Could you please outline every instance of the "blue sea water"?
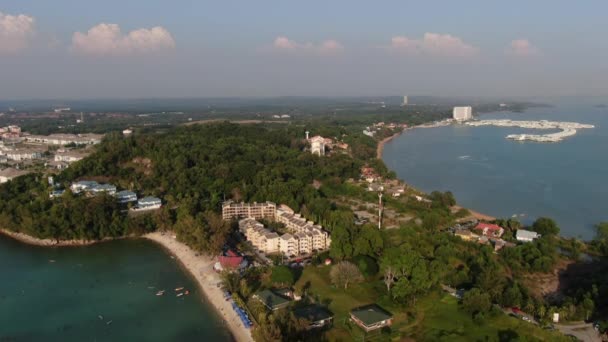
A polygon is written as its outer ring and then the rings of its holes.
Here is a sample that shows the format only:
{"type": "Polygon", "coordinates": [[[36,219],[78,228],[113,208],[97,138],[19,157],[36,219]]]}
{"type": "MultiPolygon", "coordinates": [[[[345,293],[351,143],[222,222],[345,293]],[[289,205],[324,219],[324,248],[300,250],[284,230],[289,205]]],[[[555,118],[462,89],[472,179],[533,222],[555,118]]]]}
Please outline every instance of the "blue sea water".
{"type": "Polygon", "coordinates": [[[562,235],[590,239],[595,235],[594,225],[608,219],[608,109],[596,106],[604,102],[600,99],[580,101],[570,99],[553,102],[552,107],[532,108],[522,113],[499,112],[481,115],[480,119],[494,119],[572,121],[593,124],[596,128],[579,130],[577,135],[557,143],[518,142],[505,139],[506,135],[514,133],[531,133],[535,131],[516,128],[484,127],[473,127],[462,125],[410,130],[385,145],[383,158],[388,167],[396,172],[399,177],[416,188],[428,192],[435,190],[452,191],[460,205],[497,217],[515,217],[528,224],[538,217],[545,216],[555,219],[560,226],[562,235]]]}
{"type": "Polygon", "coordinates": [[[195,283],[162,248],[149,241],[139,240],[116,241],[85,247],[48,248],[28,246],[0,235],[0,341],[230,341],[230,336],[217,315],[204,302],[195,283]],[[177,298],[174,289],[178,287],[186,287],[192,294],[177,298]],[[158,289],[167,289],[164,296],[155,296],[158,289]]]}

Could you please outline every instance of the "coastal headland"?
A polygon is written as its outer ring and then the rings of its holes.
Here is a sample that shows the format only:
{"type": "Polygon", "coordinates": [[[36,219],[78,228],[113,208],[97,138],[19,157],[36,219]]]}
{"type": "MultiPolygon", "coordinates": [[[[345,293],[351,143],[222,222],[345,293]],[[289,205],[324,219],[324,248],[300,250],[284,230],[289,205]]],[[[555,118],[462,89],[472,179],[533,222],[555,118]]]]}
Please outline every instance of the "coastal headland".
{"type": "Polygon", "coordinates": [[[109,241],[113,239],[95,240],[61,240],[45,239],[41,239],[22,233],[10,231],[6,229],[0,229],[0,234],[7,236],[24,243],[31,245],[47,247],[56,247],[79,246],[86,246],[106,241],[109,241]]]}

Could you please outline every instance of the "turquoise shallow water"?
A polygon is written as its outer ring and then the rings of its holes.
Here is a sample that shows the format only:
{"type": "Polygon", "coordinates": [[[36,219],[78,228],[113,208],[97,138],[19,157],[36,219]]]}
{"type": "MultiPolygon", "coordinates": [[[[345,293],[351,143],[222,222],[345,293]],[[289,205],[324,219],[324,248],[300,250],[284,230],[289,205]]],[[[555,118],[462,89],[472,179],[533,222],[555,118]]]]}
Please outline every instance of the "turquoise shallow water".
{"type": "Polygon", "coordinates": [[[598,101],[584,103],[557,102],[554,107],[530,109],[524,113],[495,113],[483,115],[480,119],[492,119],[503,118],[527,120],[573,121],[594,124],[597,128],[579,131],[577,135],[558,143],[513,142],[504,138],[508,134],[534,131],[515,128],[452,126],[408,131],[385,145],[383,158],[388,167],[395,171],[399,177],[415,187],[427,192],[435,190],[452,191],[461,205],[498,217],[510,217],[514,215],[527,224],[539,216],[553,217],[560,224],[562,235],[591,239],[594,235],[593,225],[601,221],[608,221],[608,109],[594,106],[598,101]]]}
{"type": "Polygon", "coordinates": [[[54,248],[32,247],[0,236],[0,341],[230,341],[230,336],[210,307],[205,304],[194,282],[168,253],[152,242],[143,240],[130,240],[110,242],[86,247],[54,248]],[[191,295],[177,298],[174,289],[183,286],[190,290],[191,295]],[[158,289],[167,289],[166,294],[161,297],[155,295],[158,289]]]}

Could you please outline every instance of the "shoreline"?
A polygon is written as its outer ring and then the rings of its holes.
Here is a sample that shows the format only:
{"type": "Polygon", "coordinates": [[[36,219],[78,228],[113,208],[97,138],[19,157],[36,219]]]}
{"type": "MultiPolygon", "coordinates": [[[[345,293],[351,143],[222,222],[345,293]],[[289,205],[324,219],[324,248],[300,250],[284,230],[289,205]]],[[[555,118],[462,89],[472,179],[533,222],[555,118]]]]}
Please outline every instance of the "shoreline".
{"type": "Polygon", "coordinates": [[[394,134],[379,141],[377,147],[376,151],[376,155],[377,159],[382,159],[384,147],[385,144],[397,137],[401,135],[406,130],[401,130],[403,131],[394,134]]]}
{"type": "Polygon", "coordinates": [[[5,229],[0,229],[0,234],[29,245],[45,247],[71,247],[88,246],[102,242],[114,240],[115,239],[109,238],[98,240],[63,240],[41,239],[22,233],[12,231],[5,229]]]}
{"type": "Polygon", "coordinates": [[[239,316],[233,309],[229,301],[226,301],[222,289],[216,286],[221,280],[219,274],[213,270],[214,258],[203,255],[196,256],[197,253],[189,247],[173,238],[173,232],[152,232],[141,237],[158,244],[166,250],[178,260],[183,267],[196,281],[200,290],[204,295],[207,303],[214,308],[216,312],[222,319],[234,340],[239,342],[243,341],[252,342],[253,340],[250,330],[244,327],[239,316]]]}

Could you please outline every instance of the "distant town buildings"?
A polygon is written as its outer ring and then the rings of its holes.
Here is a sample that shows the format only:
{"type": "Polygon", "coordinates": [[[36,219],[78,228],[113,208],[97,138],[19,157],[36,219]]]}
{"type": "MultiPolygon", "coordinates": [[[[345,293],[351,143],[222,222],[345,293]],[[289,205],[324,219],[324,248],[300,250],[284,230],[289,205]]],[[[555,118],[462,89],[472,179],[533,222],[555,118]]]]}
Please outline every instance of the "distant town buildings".
{"type": "Polygon", "coordinates": [[[72,134],[52,134],[47,136],[37,135],[33,135],[25,136],[26,142],[33,143],[49,145],[67,145],[71,144],[78,145],[88,145],[99,144],[103,137],[103,135],[93,134],[80,134],[76,135],[72,134]]]}
{"type": "Polygon", "coordinates": [[[126,129],[122,131],[123,135],[128,136],[132,134],[133,132],[133,130],[131,129],[126,129]]]}
{"type": "Polygon", "coordinates": [[[472,119],[472,107],[470,106],[464,106],[462,107],[454,107],[453,110],[453,119],[460,122],[465,121],[472,119]]]}
{"type": "Polygon", "coordinates": [[[14,169],[15,168],[5,168],[7,169],[0,170],[0,184],[5,183],[14,179],[15,178],[31,173],[30,171],[14,169]]]}
{"type": "Polygon", "coordinates": [[[65,162],[69,164],[83,159],[90,154],[81,150],[67,150],[61,149],[56,151],[56,153],[54,157],[54,161],[59,162],[65,162]]]}
{"type": "Polygon", "coordinates": [[[54,112],[57,113],[69,112],[72,109],[69,107],[61,107],[63,108],[58,108],[54,109],[54,112]]]}

